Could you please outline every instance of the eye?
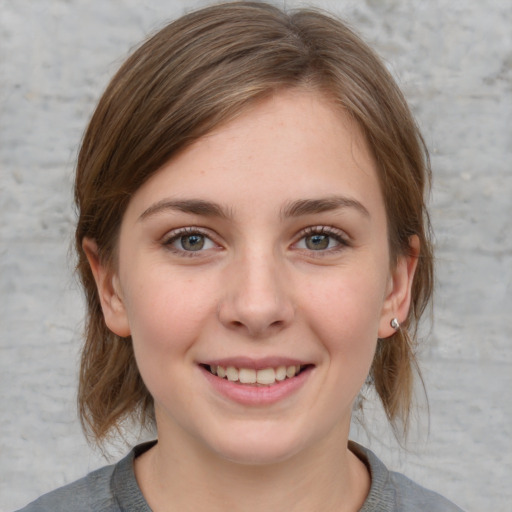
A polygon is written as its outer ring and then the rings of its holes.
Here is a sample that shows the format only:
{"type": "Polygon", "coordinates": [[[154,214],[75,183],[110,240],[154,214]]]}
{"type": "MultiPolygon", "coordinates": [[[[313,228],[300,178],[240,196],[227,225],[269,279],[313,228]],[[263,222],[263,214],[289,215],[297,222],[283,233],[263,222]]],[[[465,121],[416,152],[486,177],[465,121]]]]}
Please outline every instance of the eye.
{"type": "Polygon", "coordinates": [[[348,242],[341,232],[335,228],[321,227],[308,227],[302,234],[302,236],[295,245],[296,248],[312,251],[333,251],[348,246],[348,242]]]}
{"type": "Polygon", "coordinates": [[[324,250],[332,247],[334,240],[329,235],[321,234],[316,234],[314,235],[310,235],[304,238],[305,245],[308,249],[313,250],[324,250]]]}
{"type": "Polygon", "coordinates": [[[199,252],[218,247],[207,235],[196,228],[186,228],[171,233],[164,242],[165,246],[175,252],[182,253],[190,253],[199,252]]]}

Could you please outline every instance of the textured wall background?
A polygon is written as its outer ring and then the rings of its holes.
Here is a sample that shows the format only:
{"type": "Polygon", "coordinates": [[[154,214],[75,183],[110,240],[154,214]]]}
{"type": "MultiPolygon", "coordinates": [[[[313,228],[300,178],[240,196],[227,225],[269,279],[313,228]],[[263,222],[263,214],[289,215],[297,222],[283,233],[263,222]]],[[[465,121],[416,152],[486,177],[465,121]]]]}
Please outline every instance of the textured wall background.
{"type": "MultiPolygon", "coordinates": [[[[418,429],[405,451],[398,448],[377,408],[367,412],[368,432],[354,427],[354,436],[371,445],[390,465],[451,498],[470,511],[509,511],[512,500],[512,345],[512,5],[510,0],[478,1],[368,0],[364,1],[310,2],[345,16],[383,56],[409,98],[431,150],[435,178],[432,211],[437,238],[438,280],[434,327],[424,345],[422,360],[430,402],[430,435],[426,435],[427,416],[420,407],[418,429]]],[[[169,0],[0,0],[0,510],[5,512],[22,505],[42,493],[85,474],[105,461],[87,446],[76,421],[75,400],[76,371],[80,341],[82,304],[72,273],[72,262],[68,253],[74,218],[71,202],[72,173],[79,140],[96,100],[129,49],[163,22],[205,2],[169,0]]]]}

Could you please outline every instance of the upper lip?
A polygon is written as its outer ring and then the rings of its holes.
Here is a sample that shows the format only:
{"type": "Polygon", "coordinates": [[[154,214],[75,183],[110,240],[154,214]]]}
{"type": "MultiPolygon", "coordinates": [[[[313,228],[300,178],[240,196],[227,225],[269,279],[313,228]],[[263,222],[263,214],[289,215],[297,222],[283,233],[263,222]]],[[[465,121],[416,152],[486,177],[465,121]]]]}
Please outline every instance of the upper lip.
{"type": "Polygon", "coordinates": [[[269,368],[276,368],[282,366],[304,366],[311,363],[294,358],[274,356],[270,356],[256,359],[244,356],[240,356],[236,357],[232,357],[219,359],[214,359],[200,362],[200,364],[205,365],[214,366],[242,368],[258,370],[269,368]]]}

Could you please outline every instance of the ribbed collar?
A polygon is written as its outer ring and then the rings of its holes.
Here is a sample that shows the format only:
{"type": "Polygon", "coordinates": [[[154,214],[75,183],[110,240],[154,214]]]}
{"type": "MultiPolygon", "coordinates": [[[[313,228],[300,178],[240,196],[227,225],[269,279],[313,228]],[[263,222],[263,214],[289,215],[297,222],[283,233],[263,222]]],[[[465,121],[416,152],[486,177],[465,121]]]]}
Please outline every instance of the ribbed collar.
{"type": "MultiPolygon", "coordinates": [[[[111,481],[111,490],[118,503],[120,510],[134,512],[152,512],[137,483],[134,471],[134,459],[148,450],[155,445],[157,441],[151,441],[137,446],[115,466],[111,481]]],[[[367,467],[371,476],[371,485],[369,493],[362,507],[359,512],[394,512],[396,500],[393,486],[389,485],[389,472],[383,463],[379,460],[375,454],[366,448],[352,441],[349,441],[349,448],[367,467]]]]}
{"type": "Polygon", "coordinates": [[[349,448],[366,466],[370,472],[371,484],[369,493],[362,507],[359,512],[394,512],[396,509],[396,495],[392,485],[389,485],[389,472],[386,467],[374,453],[366,448],[352,441],[349,441],[349,448]]]}
{"type": "Polygon", "coordinates": [[[128,455],[116,464],[111,480],[111,490],[113,495],[118,503],[120,510],[134,512],[152,512],[141,491],[136,480],[134,469],[134,459],[154,446],[157,440],[141,444],[133,448],[128,455]]]}

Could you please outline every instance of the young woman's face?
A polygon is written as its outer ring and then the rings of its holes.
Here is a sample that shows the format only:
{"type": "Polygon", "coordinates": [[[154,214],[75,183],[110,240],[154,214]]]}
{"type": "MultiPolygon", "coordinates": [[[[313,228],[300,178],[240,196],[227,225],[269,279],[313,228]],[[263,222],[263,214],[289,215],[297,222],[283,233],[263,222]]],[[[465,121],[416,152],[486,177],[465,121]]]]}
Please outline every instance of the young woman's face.
{"type": "Polygon", "coordinates": [[[392,335],[391,318],[406,316],[412,263],[404,260],[391,269],[387,237],[386,213],[374,162],[356,125],[333,108],[327,100],[312,92],[286,91],[275,95],[203,138],[168,163],[135,193],[123,218],[120,234],[118,267],[112,281],[99,279],[106,321],[113,331],[123,336],[131,335],[140,374],[154,399],[159,437],[224,458],[246,463],[271,463],[324,446],[331,440],[342,443],[347,439],[353,402],[368,373],[378,338],[392,335]]]}

